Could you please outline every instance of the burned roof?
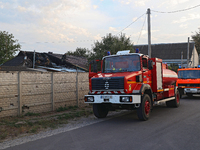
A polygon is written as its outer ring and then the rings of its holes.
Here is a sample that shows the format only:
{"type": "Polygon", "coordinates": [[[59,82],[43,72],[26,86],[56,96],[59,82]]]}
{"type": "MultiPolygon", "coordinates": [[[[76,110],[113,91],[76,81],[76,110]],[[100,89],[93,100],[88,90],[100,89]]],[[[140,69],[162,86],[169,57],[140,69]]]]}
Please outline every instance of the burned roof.
{"type": "Polygon", "coordinates": [[[24,60],[24,56],[20,56],[16,57],[4,63],[2,66],[21,66],[22,65],[24,60]]]}
{"type": "Polygon", "coordinates": [[[63,62],[68,63],[84,70],[87,70],[87,64],[88,62],[86,58],[84,57],[75,56],[69,55],[63,54],[65,55],[51,53],[47,53],[47,54],[51,59],[55,59],[60,60],[63,62]]]}
{"type": "MultiPolygon", "coordinates": [[[[164,59],[181,59],[181,52],[183,52],[183,59],[187,59],[187,53],[188,43],[170,43],[166,44],[152,44],[151,47],[151,55],[152,59],[154,57],[164,59]]],[[[134,49],[139,48],[140,53],[147,55],[148,55],[148,45],[133,45],[134,49]]],[[[194,43],[190,43],[189,48],[189,58],[191,58],[192,53],[192,49],[193,51],[195,45],[194,43]]]]}
{"type": "MultiPolygon", "coordinates": [[[[67,68],[77,68],[85,71],[89,70],[87,68],[87,58],[83,57],[74,56],[70,56],[65,54],[55,54],[51,52],[47,53],[41,53],[35,52],[35,66],[56,67],[61,66],[63,66],[67,68]]],[[[2,66],[20,66],[33,67],[33,62],[34,52],[24,51],[20,51],[16,57],[2,64],[2,66]]]]}

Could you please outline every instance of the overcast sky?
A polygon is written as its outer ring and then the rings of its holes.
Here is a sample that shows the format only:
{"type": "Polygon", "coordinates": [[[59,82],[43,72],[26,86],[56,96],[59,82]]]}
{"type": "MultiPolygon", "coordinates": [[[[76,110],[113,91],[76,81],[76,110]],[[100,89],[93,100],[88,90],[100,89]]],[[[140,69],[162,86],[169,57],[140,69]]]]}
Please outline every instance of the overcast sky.
{"type": "Polygon", "coordinates": [[[140,44],[147,44],[148,41],[147,36],[147,17],[146,12],[149,7],[151,10],[151,42],[156,44],[161,43],[170,43],[187,42],[187,38],[194,34],[196,30],[199,31],[200,25],[200,7],[174,13],[158,13],[161,12],[171,12],[185,9],[200,5],[199,0],[0,0],[0,31],[6,31],[13,34],[14,36],[22,46],[22,50],[26,51],[49,52],[60,53],[62,54],[68,51],[75,51],[77,47],[86,48],[91,50],[93,45],[96,40],[100,40],[109,33],[116,35],[122,31],[135,45],[140,44]]]}

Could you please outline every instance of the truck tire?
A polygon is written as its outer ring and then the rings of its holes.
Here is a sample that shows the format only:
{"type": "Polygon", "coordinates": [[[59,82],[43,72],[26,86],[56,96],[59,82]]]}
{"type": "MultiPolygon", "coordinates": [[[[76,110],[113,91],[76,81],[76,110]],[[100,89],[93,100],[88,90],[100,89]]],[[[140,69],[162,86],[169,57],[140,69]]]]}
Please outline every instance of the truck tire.
{"type": "Polygon", "coordinates": [[[107,116],[108,112],[108,110],[105,105],[101,104],[93,104],[93,111],[94,115],[98,118],[105,118],[107,116]]]}
{"type": "Polygon", "coordinates": [[[183,94],[184,96],[184,89],[182,88],[178,88],[179,93],[180,97],[181,100],[182,96],[183,94]]]}
{"type": "Polygon", "coordinates": [[[148,94],[144,94],[144,96],[142,96],[142,98],[140,106],[137,110],[137,115],[139,119],[140,120],[144,121],[148,120],[150,115],[151,109],[151,100],[148,94]]]}
{"type": "Polygon", "coordinates": [[[175,99],[170,101],[167,101],[166,103],[167,107],[179,107],[180,103],[180,95],[178,90],[176,90],[175,97],[175,99]]]}

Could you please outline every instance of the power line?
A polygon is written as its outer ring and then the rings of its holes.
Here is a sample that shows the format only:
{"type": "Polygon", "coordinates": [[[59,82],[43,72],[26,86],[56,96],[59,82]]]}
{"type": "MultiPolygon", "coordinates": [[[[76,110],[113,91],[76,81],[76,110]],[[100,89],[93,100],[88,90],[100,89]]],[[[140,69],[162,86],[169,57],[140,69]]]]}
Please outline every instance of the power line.
{"type": "Polygon", "coordinates": [[[169,12],[164,12],[160,11],[152,10],[151,11],[159,13],[176,13],[180,12],[185,11],[196,8],[200,6],[200,4],[189,8],[188,8],[180,10],[173,11],[169,12]]]}
{"type": "MultiPolygon", "coordinates": [[[[66,41],[52,42],[54,41],[50,42],[31,42],[33,44],[35,43],[38,44],[49,44],[60,43],[58,44],[62,43],[60,44],[64,43],[68,43],[83,42],[92,42],[92,41],[94,42],[95,40],[81,40],[75,41],[75,40],[73,41],[66,41]]],[[[165,12],[153,10],[151,10],[152,12],[163,13],[175,13],[185,11],[196,8],[200,6],[200,4],[189,8],[188,8],[180,10],[173,11],[169,12],[165,12]]],[[[120,33],[126,29],[130,26],[137,21],[147,13],[144,13],[131,23],[119,32],[116,34],[116,35],[120,33]]],[[[140,32],[140,35],[139,35],[137,43],[138,43],[139,39],[140,39],[141,33],[143,29],[145,23],[146,17],[145,18],[142,28],[140,32]]],[[[22,44],[26,44],[30,43],[30,42],[18,42],[22,44]]]]}
{"type": "MultiPolygon", "coordinates": [[[[66,41],[52,42],[54,41],[50,42],[52,41],[48,42],[47,41],[41,42],[18,42],[21,44],[31,44],[29,43],[36,44],[34,43],[39,44],[52,44],[57,43],[61,44],[64,43],[62,44],[66,43],[70,43],[83,42],[93,42],[96,40],[76,40],[78,41],[75,40],[73,41],[66,41]]],[[[143,16],[147,13],[145,13],[140,16],[126,27],[116,34],[116,35],[120,33],[126,29],[138,20],[143,16]]]]}
{"type": "Polygon", "coordinates": [[[139,17],[126,27],[116,34],[116,35],[120,33],[126,29],[138,20],[143,16],[147,13],[142,14],[140,17],[139,17]]]}
{"type": "Polygon", "coordinates": [[[138,44],[142,31],[146,22],[146,18],[145,16],[144,22],[139,35],[138,39],[136,44],[138,44]]]}
{"type": "Polygon", "coordinates": [[[86,42],[93,42],[96,40],[75,40],[73,41],[56,41],[58,42],[51,41],[47,42],[47,41],[42,42],[36,41],[38,42],[23,42],[23,41],[18,43],[23,44],[59,44],[72,43],[86,42]]]}

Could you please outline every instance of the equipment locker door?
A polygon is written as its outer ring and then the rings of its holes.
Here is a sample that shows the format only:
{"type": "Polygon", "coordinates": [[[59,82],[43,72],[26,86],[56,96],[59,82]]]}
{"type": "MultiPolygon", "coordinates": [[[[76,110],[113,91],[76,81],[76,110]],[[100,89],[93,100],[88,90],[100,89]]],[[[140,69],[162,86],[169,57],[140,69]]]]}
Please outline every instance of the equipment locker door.
{"type": "Polygon", "coordinates": [[[162,66],[161,62],[156,62],[156,67],[157,73],[156,71],[157,75],[157,90],[163,89],[162,88],[162,81],[163,83],[162,78],[162,66]]]}

